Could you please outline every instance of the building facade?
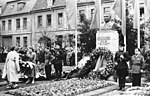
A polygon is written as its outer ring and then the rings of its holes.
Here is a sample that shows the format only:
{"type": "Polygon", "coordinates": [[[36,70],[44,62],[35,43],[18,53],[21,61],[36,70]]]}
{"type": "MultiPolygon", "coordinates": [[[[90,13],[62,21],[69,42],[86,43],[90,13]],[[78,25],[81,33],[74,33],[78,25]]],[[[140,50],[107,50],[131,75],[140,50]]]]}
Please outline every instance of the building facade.
{"type": "MultiPolygon", "coordinates": [[[[55,0],[55,2],[50,3],[46,0],[37,0],[37,1],[31,13],[34,19],[33,24],[32,42],[33,40],[32,44],[36,47],[39,45],[38,40],[44,35],[50,37],[51,41],[54,42],[58,41],[62,42],[62,47],[67,46],[74,46],[75,35],[75,31],[73,30],[69,30],[68,27],[67,22],[66,5],[66,1],[62,0],[55,0]],[[51,4],[53,5],[48,5],[51,4]]],[[[77,0],[77,15],[78,21],[77,19],[78,24],[80,23],[80,19],[79,15],[81,14],[85,14],[87,19],[92,19],[92,18],[94,15],[94,4],[95,4],[94,0],[77,0]]],[[[103,0],[102,5],[102,14],[107,13],[105,12],[110,12],[112,9],[112,3],[115,1],[111,0],[103,0]]],[[[102,20],[103,22],[103,17],[102,20]]]]}
{"type": "Polygon", "coordinates": [[[26,47],[30,46],[32,42],[31,43],[32,27],[32,18],[31,13],[30,13],[34,6],[36,2],[36,0],[23,0],[19,1],[17,0],[13,0],[15,1],[10,1],[6,3],[5,7],[1,15],[0,14],[1,30],[1,47],[9,47],[13,45],[15,45],[21,47],[26,47]]]}
{"type": "MultiPolygon", "coordinates": [[[[62,46],[72,46],[74,43],[75,31],[73,30],[69,30],[68,27],[67,23],[66,6],[66,0],[11,0],[13,1],[8,1],[5,5],[0,16],[0,40],[1,38],[0,46],[2,47],[6,47],[10,46],[15,45],[22,47],[27,47],[31,46],[35,48],[36,48],[40,45],[38,41],[41,37],[46,36],[50,38],[52,43],[58,41],[62,42],[62,46]]],[[[78,4],[77,2],[78,23],[80,23],[79,15],[81,14],[85,14],[88,19],[92,19],[94,15],[94,8],[95,0],[77,0],[78,4]]],[[[114,0],[102,0],[102,7],[101,11],[102,17],[102,22],[104,21],[103,18],[103,14],[107,13],[111,13],[114,2],[114,0]]]]}

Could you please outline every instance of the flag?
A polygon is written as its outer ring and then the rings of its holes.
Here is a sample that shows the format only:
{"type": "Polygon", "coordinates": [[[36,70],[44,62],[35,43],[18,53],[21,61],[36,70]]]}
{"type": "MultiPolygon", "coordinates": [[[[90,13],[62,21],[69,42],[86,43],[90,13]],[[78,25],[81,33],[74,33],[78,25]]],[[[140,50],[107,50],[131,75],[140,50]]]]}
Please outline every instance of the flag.
{"type": "Polygon", "coordinates": [[[96,0],[95,3],[95,11],[94,16],[91,23],[90,28],[91,29],[95,29],[95,28],[100,30],[101,17],[100,13],[101,15],[101,0],[96,0]]]}
{"type": "Polygon", "coordinates": [[[116,0],[114,4],[113,9],[115,13],[120,19],[121,21],[122,17],[122,2],[123,4],[122,0],[116,0]]]}
{"type": "Polygon", "coordinates": [[[125,37],[126,33],[126,10],[125,12],[126,8],[126,7],[125,3],[126,4],[125,0],[116,0],[114,4],[113,9],[115,13],[122,22],[122,33],[125,37]]]}
{"type": "Polygon", "coordinates": [[[139,23],[140,17],[140,13],[139,0],[133,0],[134,14],[133,23],[133,27],[134,29],[138,29],[140,22],[139,23]]]}
{"type": "Polygon", "coordinates": [[[68,25],[67,23],[68,27],[68,29],[76,29],[77,25],[76,21],[77,17],[76,13],[77,15],[76,9],[77,11],[77,0],[67,0],[66,9],[67,21],[68,25]]]}
{"type": "Polygon", "coordinates": [[[149,8],[150,4],[150,0],[144,0],[145,6],[144,10],[145,8],[145,19],[146,23],[148,21],[150,21],[150,6],[149,8]]]}

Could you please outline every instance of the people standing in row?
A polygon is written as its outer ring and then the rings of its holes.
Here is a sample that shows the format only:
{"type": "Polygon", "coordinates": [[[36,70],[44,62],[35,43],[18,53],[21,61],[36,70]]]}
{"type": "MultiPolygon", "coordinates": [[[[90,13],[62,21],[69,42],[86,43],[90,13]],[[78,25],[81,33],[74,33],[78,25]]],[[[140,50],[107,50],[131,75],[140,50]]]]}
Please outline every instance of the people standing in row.
{"type": "Polygon", "coordinates": [[[131,58],[130,62],[130,66],[132,77],[132,86],[141,86],[141,74],[143,70],[145,63],[144,62],[144,58],[141,54],[141,52],[139,48],[137,48],[135,49],[135,53],[131,58]]]}
{"type": "Polygon", "coordinates": [[[12,47],[11,47],[10,51],[7,55],[6,60],[4,67],[3,74],[2,78],[6,78],[7,79],[9,84],[8,84],[7,88],[16,88],[18,86],[17,83],[19,80],[19,74],[20,70],[19,61],[19,54],[17,52],[18,48],[15,48],[14,46],[12,47]]]}
{"type": "Polygon", "coordinates": [[[125,90],[125,87],[126,77],[128,74],[128,67],[127,63],[129,60],[129,56],[127,52],[124,52],[124,47],[125,45],[124,44],[120,44],[119,46],[119,50],[120,51],[116,52],[115,57],[116,66],[115,67],[116,73],[119,78],[119,89],[117,90],[125,90]]]}
{"type": "MultiPolygon", "coordinates": [[[[26,83],[30,83],[31,81],[32,84],[35,83],[35,79],[36,73],[35,66],[33,66],[31,70],[31,67],[30,70],[26,71],[26,73],[25,73],[28,77],[28,79],[26,83]]],[[[33,48],[30,47],[28,50],[26,57],[27,56],[28,57],[28,61],[32,62],[32,63],[36,64],[36,54],[33,49],[33,48]]]]}

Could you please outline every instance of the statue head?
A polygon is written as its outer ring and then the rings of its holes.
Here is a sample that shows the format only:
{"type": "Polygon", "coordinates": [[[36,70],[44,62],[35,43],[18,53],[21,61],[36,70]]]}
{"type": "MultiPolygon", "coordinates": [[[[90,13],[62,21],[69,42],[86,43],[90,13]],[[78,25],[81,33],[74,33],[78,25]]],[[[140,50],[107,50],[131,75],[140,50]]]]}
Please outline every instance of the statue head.
{"type": "Polygon", "coordinates": [[[105,23],[108,23],[111,19],[111,14],[109,13],[105,13],[104,15],[104,19],[105,23]]]}

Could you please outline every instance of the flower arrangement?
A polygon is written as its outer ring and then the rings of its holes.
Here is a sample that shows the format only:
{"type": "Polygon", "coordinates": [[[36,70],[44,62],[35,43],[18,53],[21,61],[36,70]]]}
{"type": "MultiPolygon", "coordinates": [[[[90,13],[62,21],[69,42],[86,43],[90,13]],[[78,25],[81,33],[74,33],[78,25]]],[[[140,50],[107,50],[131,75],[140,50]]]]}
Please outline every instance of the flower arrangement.
{"type": "Polygon", "coordinates": [[[113,59],[113,54],[109,49],[101,47],[98,48],[93,50],[92,52],[92,56],[99,57],[100,56],[104,56],[102,57],[108,61],[112,59],[113,59]]]}
{"type": "Polygon", "coordinates": [[[91,91],[96,89],[103,88],[107,86],[114,85],[110,82],[106,81],[84,79],[70,79],[68,80],[60,81],[43,84],[35,86],[28,87],[22,88],[17,89],[8,91],[7,93],[10,94],[17,96],[72,96],[80,94],[91,91]]]}
{"type": "MultiPolygon", "coordinates": [[[[103,61],[105,60],[107,64],[106,65],[105,67],[101,68],[100,69],[100,70],[97,68],[94,69],[94,71],[90,72],[88,77],[91,79],[106,79],[110,76],[113,75],[114,71],[115,73],[114,68],[115,66],[113,62],[113,53],[109,50],[105,48],[100,48],[93,50],[92,55],[94,58],[98,58],[98,56],[101,60],[100,65],[104,65],[101,63],[105,63],[103,61]]],[[[97,67],[97,66],[98,65],[94,66],[97,67]]],[[[98,63],[98,60],[97,61],[98,63]]]]}

